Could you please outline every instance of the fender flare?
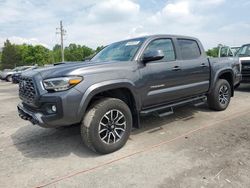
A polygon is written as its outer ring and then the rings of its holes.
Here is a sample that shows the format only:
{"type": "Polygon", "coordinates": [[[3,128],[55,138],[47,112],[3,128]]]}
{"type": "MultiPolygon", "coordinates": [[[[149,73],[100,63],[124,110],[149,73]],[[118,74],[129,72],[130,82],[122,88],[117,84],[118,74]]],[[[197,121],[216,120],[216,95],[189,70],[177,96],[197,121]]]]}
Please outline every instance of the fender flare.
{"type": "MultiPolygon", "coordinates": [[[[234,73],[232,69],[226,68],[224,69],[223,69],[219,71],[217,71],[213,77],[210,87],[209,93],[211,93],[213,89],[214,88],[217,81],[222,74],[226,73],[230,73],[232,77],[232,87],[234,84],[234,79],[235,79],[233,75],[234,75],[234,73]]],[[[232,93],[233,95],[234,90],[233,86],[231,89],[232,89],[232,93]]]]}
{"type": "Polygon", "coordinates": [[[91,85],[86,91],[81,99],[78,111],[78,117],[83,117],[92,98],[97,94],[101,92],[102,92],[113,89],[125,88],[129,90],[132,94],[134,98],[136,109],[138,112],[139,110],[140,104],[139,97],[134,88],[135,88],[135,86],[130,80],[124,79],[121,79],[117,80],[113,80],[105,81],[91,85]]]}

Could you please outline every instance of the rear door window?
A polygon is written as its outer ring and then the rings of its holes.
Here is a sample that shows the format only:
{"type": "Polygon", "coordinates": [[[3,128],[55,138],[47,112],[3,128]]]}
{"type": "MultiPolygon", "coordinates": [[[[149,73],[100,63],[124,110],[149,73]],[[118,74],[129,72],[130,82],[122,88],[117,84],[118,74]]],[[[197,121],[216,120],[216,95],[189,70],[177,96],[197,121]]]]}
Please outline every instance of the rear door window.
{"type": "Polygon", "coordinates": [[[201,56],[201,52],[198,44],[195,40],[185,39],[177,39],[181,54],[183,60],[187,60],[196,59],[200,57],[201,56]]]}

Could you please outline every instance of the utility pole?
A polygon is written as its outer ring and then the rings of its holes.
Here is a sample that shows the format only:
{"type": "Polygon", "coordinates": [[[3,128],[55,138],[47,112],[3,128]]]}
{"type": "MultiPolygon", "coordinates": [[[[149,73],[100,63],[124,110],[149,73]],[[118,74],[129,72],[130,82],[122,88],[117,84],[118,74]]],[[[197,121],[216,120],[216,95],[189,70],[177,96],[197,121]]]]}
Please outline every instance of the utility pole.
{"type": "Polygon", "coordinates": [[[55,29],[59,30],[60,31],[56,32],[56,34],[60,34],[61,46],[61,54],[62,62],[64,62],[64,44],[63,46],[64,38],[65,34],[66,36],[66,31],[63,27],[62,21],[60,21],[60,27],[55,29]]]}

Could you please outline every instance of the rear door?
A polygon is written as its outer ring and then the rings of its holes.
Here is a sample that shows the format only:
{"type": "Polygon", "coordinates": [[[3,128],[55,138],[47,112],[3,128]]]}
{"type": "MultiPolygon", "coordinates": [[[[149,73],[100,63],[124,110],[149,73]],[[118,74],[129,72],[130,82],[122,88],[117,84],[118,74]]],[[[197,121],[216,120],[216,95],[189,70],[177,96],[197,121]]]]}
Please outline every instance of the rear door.
{"type": "Polygon", "coordinates": [[[180,71],[181,83],[183,90],[183,96],[181,97],[187,97],[196,95],[204,93],[208,91],[209,89],[210,70],[210,66],[206,55],[201,45],[198,41],[191,39],[186,39],[180,38],[176,40],[178,48],[181,58],[180,65],[182,70],[180,71]]]}

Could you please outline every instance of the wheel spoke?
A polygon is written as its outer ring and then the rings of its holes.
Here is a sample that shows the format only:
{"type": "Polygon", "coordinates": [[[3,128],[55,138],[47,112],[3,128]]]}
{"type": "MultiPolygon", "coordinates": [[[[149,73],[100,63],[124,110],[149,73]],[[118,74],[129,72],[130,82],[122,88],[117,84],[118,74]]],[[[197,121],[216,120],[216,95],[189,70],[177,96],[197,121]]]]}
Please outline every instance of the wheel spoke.
{"type": "Polygon", "coordinates": [[[111,133],[112,132],[108,133],[108,141],[106,142],[110,143],[110,139],[111,133]]]}
{"type": "Polygon", "coordinates": [[[106,115],[109,113],[107,113],[103,116],[109,121],[110,121],[110,118],[106,115]]]}
{"type": "Polygon", "coordinates": [[[114,119],[115,123],[117,121],[117,117],[118,119],[119,117],[120,112],[118,111],[116,111],[116,117],[114,119]]]}
{"type": "Polygon", "coordinates": [[[100,130],[99,133],[100,134],[104,132],[104,131],[108,131],[109,130],[105,128],[105,129],[100,130]]]}
{"type": "Polygon", "coordinates": [[[118,124],[118,123],[124,116],[123,115],[119,117],[118,120],[117,119],[115,123],[118,124]]]}
{"type": "Polygon", "coordinates": [[[120,130],[124,132],[126,130],[122,128],[115,128],[115,130],[120,130]]]}
{"type": "Polygon", "coordinates": [[[103,138],[100,139],[104,141],[105,137],[106,139],[108,135],[108,130],[106,134],[103,138]]]}
{"type": "Polygon", "coordinates": [[[116,141],[116,137],[114,133],[112,131],[111,133],[112,135],[114,139],[113,138],[113,143],[117,142],[116,141]]]}
{"type": "Polygon", "coordinates": [[[111,121],[113,121],[113,110],[110,111],[111,121]]]}
{"type": "Polygon", "coordinates": [[[123,126],[127,123],[125,122],[121,123],[116,123],[117,126],[123,126]]]}
{"type": "Polygon", "coordinates": [[[121,136],[116,132],[118,131],[114,130],[115,134],[119,137],[117,138],[121,138],[121,136]]]}
{"type": "Polygon", "coordinates": [[[100,121],[100,125],[104,126],[105,127],[109,126],[108,125],[101,122],[100,121]]]}

